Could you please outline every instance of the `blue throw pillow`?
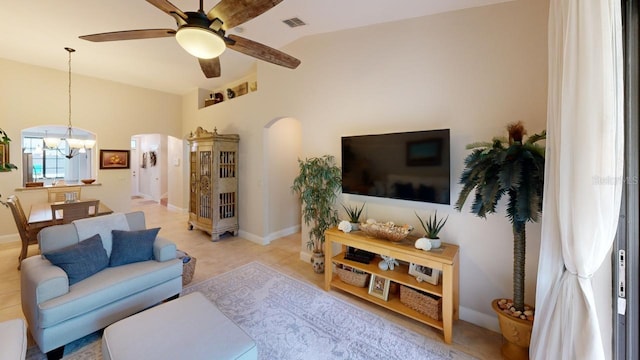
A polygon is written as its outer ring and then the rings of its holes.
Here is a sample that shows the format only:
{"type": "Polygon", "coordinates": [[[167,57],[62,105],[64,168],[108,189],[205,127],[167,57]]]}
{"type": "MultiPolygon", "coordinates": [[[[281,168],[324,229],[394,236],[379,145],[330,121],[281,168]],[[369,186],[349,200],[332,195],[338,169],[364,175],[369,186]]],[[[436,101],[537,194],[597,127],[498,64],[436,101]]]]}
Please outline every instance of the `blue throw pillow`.
{"type": "Polygon", "coordinates": [[[44,254],[45,257],[53,264],[63,269],[67,274],[70,286],[100,271],[108,266],[109,260],[105,249],[104,249],[100,235],[97,234],[89,238],[81,241],[77,244],[44,254]]]}
{"type": "Polygon", "coordinates": [[[151,260],[153,259],[153,245],[160,228],[132,231],[112,230],[112,250],[109,263],[110,267],[118,266],[136,262],[151,260]]]}

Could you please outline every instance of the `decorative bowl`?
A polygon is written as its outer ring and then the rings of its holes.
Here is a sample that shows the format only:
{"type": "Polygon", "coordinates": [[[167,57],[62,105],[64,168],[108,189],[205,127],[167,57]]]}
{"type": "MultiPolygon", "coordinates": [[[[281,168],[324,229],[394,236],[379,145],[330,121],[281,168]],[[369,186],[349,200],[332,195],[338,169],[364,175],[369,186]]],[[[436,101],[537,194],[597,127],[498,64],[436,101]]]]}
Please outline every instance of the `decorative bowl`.
{"type": "Polygon", "coordinates": [[[88,185],[89,184],[93,184],[91,183],[95,182],[95,179],[82,179],[81,182],[88,185]]]}
{"type": "Polygon", "coordinates": [[[404,225],[400,226],[396,225],[392,222],[381,223],[376,222],[372,223],[360,223],[360,229],[370,236],[387,240],[394,242],[399,242],[406,238],[413,229],[412,225],[404,225]]]}

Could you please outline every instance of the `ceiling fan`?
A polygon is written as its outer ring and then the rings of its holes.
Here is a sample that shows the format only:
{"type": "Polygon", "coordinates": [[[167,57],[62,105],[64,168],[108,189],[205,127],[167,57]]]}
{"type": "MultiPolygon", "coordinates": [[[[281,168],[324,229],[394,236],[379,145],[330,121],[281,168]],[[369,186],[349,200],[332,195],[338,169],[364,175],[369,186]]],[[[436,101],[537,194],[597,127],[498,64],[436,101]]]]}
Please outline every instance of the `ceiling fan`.
{"type": "Polygon", "coordinates": [[[260,15],[280,3],[283,0],[222,0],[205,14],[203,10],[203,0],[200,0],[200,6],[198,12],[184,12],[166,0],[145,0],[174,18],[178,26],[177,30],[171,29],[146,29],[121,31],[102,33],[80,36],[81,39],[97,42],[172,37],[189,53],[198,58],[202,70],[207,78],[219,77],[221,73],[219,56],[225,49],[229,48],[249,56],[278,65],[294,69],[300,64],[299,60],[285,53],[267,46],[236,35],[225,36],[225,32],[260,15]]]}

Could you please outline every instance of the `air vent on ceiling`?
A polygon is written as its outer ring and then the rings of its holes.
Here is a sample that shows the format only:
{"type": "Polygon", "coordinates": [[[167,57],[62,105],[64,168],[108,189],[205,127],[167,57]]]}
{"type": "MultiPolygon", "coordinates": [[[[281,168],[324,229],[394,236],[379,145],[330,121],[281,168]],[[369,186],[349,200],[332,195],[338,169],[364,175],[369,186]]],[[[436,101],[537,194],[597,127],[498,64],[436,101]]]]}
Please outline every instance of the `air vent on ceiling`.
{"type": "Polygon", "coordinates": [[[283,24],[284,23],[290,27],[292,28],[306,25],[306,23],[299,18],[298,17],[294,17],[289,19],[283,20],[283,24]]]}

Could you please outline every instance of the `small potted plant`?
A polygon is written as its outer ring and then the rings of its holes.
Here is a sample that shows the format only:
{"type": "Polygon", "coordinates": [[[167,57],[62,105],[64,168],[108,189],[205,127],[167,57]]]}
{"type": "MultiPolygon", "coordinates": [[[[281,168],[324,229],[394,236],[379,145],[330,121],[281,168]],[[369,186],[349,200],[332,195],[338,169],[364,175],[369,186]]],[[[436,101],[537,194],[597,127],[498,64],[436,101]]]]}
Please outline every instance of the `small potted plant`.
{"type": "Polygon", "coordinates": [[[437,214],[437,210],[433,215],[428,217],[425,222],[417,213],[415,213],[420,222],[421,225],[425,232],[424,237],[430,239],[431,244],[431,248],[439,248],[441,245],[441,241],[439,237],[440,232],[448,220],[448,216],[442,220],[442,218],[438,219],[437,214]]]}
{"type": "Polygon", "coordinates": [[[315,273],[324,273],[324,256],[323,247],[325,239],[325,231],[331,227],[336,225],[338,221],[338,212],[333,207],[338,193],[341,188],[341,169],[335,165],[335,158],[330,155],[326,155],[303,160],[299,160],[299,175],[295,178],[291,189],[300,196],[302,203],[302,215],[304,223],[310,227],[309,238],[307,245],[308,249],[313,251],[313,256],[311,260],[315,273]]]}
{"type": "Polygon", "coordinates": [[[351,226],[351,230],[355,231],[359,229],[359,227],[360,217],[364,208],[365,204],[364,202],[360,208],[359,209],[357,205],[353,207],[342,204],[342,205],[347,215],[349,223],[350,221],[351,226]]]}
{"type": "Polygon", "coordinates": [[[8,136],[6,132],[0,128],[0,143],[2,146],[0,153],[0,171],[3,172],[15,170],[17,169],[17,166],[9,162],[10,160],[8,155],[9,153],[9,148],[11,140],[8,136]]]}

